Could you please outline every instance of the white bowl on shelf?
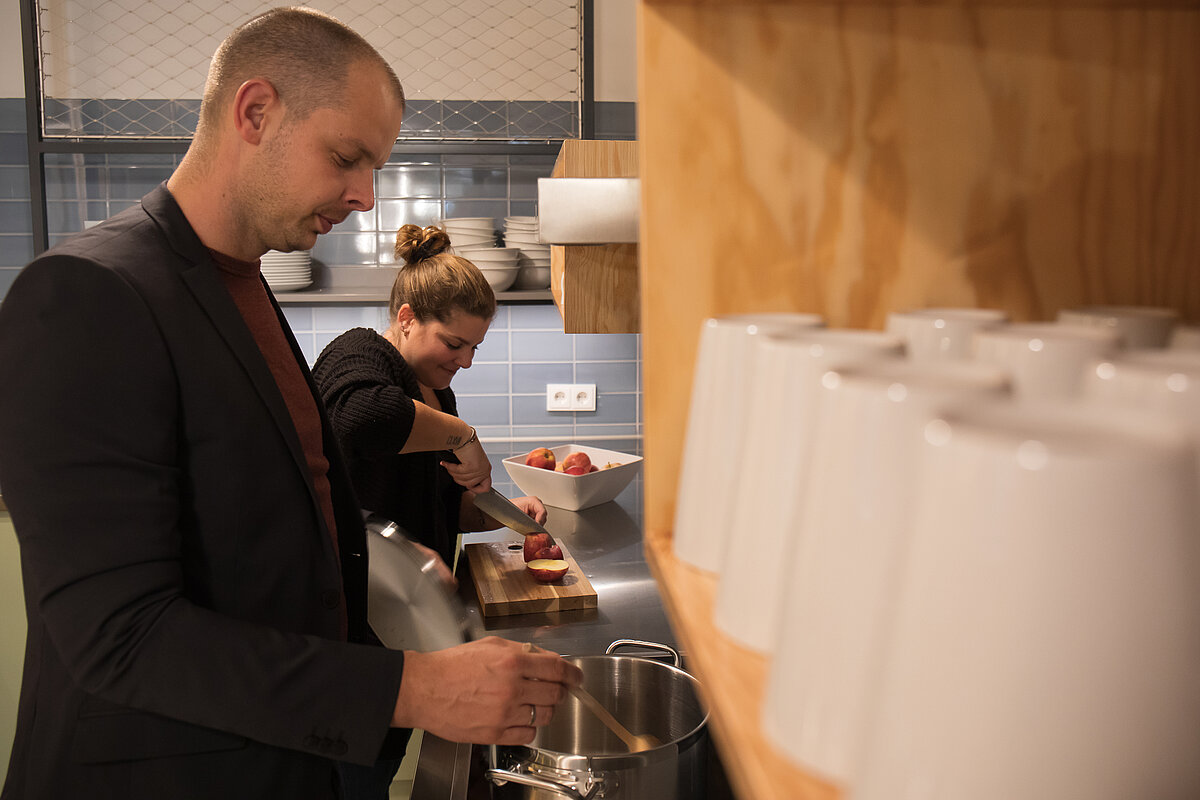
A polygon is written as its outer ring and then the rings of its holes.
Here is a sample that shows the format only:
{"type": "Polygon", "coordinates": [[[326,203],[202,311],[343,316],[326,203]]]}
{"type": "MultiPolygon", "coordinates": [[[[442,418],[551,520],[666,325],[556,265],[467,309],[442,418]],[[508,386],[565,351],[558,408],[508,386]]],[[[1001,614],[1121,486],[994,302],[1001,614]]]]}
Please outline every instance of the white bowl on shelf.
{"type": "Polygon", "coordinates": [[[528,245],[549,247],[549,245],[541,242],[536,234],[518,234],[506,232],[504,238],[506,245],[528,245]]]}
{"type": "Polygon", "coordinates": [[[551,271],[549,266],[521,266],[514,283],[513,288],[517,290],[537,290],[549,288],[551,277],[551,271]]]}
{"type": "Polygon", "coordinates": [[[448,231],[451,244],[451,246],[464,247],[488,247],[495,246],[496,242],[496,237],[491,234],[462,234],[448,231]]]}
{"type": "Polygon", "coordinates": [[[492,217],[456,217],[442,219],[439,224],[444,227],[484,229],[490,231],[495,228],[495,219],[492,217]]]}
{"type": "Polygon", "coordinates": [[[517,265],[477,265],[487,280],[494,292],[501,292],[506,290],[515,282],[519,269],[517,265]]]}
{"type": "Polygon", "coordinates": [[[550,448],[559,464],[571,453],[585,452],[594,465],[601,468],[596,472],[576,476],[524,464],[527,453],[504,459],[503,464],[509,475],[524,494],[538,497],[545,504],[573,511],[585,509],[612,500],[625,489],[641,469],[642,456],[576,444],[566,444],[550,448]],[[610,462],[619,465],[606,469],[602,468],[610,462]]]}

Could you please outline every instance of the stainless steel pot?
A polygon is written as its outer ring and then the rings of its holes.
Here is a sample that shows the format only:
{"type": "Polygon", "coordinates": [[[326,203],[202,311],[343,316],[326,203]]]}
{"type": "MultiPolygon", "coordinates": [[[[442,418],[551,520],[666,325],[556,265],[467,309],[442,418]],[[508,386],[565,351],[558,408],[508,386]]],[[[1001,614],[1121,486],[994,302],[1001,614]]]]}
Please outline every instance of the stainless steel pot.
{"type": "Polygon", "coordinates": [[[631,800],[693,800],[704,797],[706,781],[707,713],[698,697],[698,681],[680,668],[679,653],[664,645],[634,640],[617,640],[608,647],[605,655],[568,658],[584,672],[583,686],[634,734],[651,734],[664,743],[659,747],[632,754],[620,739],[573,696],[559,704],[552,723],[539,729],[534,741],[526,746],[493,748],[491,769],[485,774],[496,786],[495,799],[548,800],[565,797],[581,800],[624,798],[631,800]],[[628,644],[661,651],[672,655],[674,666],[638,656],[613,655],[613,651],[628,644]]]}

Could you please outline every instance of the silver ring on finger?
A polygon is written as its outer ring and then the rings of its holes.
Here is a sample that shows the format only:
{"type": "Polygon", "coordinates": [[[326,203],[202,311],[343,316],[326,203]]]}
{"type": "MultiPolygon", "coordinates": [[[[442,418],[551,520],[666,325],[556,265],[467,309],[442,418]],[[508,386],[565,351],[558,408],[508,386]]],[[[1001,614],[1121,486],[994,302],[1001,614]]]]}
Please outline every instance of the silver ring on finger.
{"type": "Polygon", "coordinates": [[[536,727],[536,705],[531,704],[531,709],[529,723],[529,727],[536,727]]]}

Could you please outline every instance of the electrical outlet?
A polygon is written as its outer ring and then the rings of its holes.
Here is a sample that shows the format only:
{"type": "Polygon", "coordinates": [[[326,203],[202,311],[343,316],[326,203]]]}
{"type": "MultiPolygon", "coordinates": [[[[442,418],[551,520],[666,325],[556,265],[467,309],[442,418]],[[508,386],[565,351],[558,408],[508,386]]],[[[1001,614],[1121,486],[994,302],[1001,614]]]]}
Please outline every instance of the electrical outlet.
{"type": "Polygon", "coordinates": [[[596,384],[547,384],[546,391],[546,407],[548,411],[596,411],[596,384]]]}
{"type": "Polygon", "coordinates": [[[572,386],[571,401],[571,410],[576,411],[596,411],[596,388],[595,384],[576,384],[572,386]]]}
{"type": "Polygon", "coordinates": [[[571,393],[572,385],[564,384],[548,384],[546,387],[546,407],[547,411],[571,411],[571,393]]]}

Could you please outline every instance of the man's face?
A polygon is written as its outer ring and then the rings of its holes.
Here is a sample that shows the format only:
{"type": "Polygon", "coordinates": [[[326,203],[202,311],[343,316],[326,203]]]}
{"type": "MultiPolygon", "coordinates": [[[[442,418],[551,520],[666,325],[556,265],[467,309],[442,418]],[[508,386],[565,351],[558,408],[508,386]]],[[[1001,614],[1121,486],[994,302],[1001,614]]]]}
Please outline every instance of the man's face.
{"type": "Polygon", "coordinates": [[[236,212],[248,231],[252,231],[263,253],[269,249],[285,251],[312,249],[318,235],[324,234],[354,211],[370,210],[374,205],[373,174],[387,161],[401,124],[402,111],[377,65],[362,62],[350,66],[344,100],[335,108],[318,108],[298,123],[285,120],[265,136],[235,201],[236,212]]]}

